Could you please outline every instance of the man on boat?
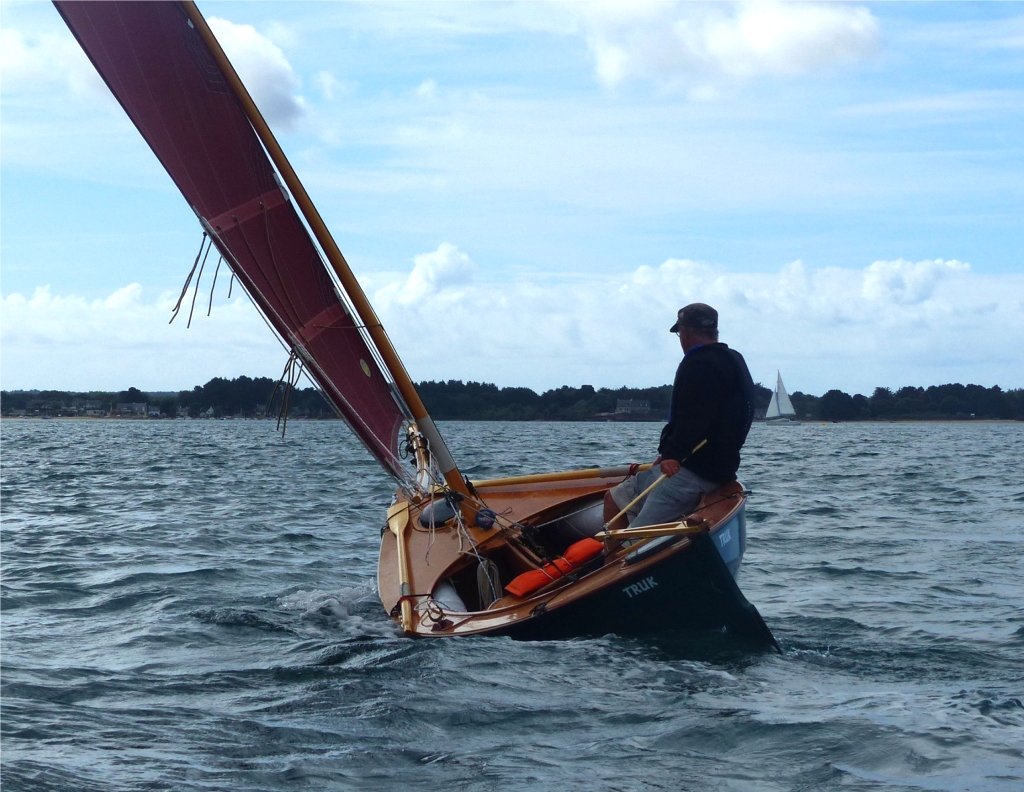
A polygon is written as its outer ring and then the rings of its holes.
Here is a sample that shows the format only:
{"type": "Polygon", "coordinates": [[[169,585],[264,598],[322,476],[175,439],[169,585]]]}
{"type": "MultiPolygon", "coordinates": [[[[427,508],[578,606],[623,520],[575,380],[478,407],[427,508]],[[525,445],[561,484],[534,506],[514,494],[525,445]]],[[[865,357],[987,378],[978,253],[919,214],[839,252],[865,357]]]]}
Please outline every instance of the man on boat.
{"type": "Polygon", "coordinates": [[[668,477],[610,528],[636,527],[675,522],[693,511],[702,495],[736,479],[741,451],[753,419],[755,386],[742,355],[718,340],[718,312],[704,303],[693,303],[679,310],[676,323],[669,330],[678,335],[684,355],[675,375],[668,421],[661,434],[658,457],[650,469],[630,477],[606,493],[604,511],[606,523],[663,474],[668,477]]]}

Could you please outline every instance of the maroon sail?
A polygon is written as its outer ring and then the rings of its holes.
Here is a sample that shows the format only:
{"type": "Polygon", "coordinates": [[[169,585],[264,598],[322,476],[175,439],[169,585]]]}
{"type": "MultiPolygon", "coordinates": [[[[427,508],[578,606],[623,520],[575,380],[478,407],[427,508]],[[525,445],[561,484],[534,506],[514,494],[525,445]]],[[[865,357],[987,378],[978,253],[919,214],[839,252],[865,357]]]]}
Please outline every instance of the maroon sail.
{"type": "Polygon", "coordinates": [[[217,62],[180,5],[172,2],[55,2],[58,11],[118,101],[144,137],[260,310],[297,356],[339,412],[382,465],[396,477],[403,477],[399,456],[399,434],[409,411],[376,361],[355,317],[350,314],[286,191],[279,185],[274,168],[217,62]]]}

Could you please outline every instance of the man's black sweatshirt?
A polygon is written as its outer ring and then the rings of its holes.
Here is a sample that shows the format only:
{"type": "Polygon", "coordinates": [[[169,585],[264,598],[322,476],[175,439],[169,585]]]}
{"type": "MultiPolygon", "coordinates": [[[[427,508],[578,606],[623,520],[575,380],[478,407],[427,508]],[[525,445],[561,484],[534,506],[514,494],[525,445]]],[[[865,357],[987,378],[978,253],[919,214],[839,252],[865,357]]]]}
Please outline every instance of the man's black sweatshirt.
{"type": "Polygon", "coordinates": [[[680,461],[692,454],[682,465],[704,479],[721,484],[735,480],[740,460],[740,450],[749,432],[754,412],[755,387],[743,357],[723,343],[709,343],[690,350],[678,367],[674,382],[668,423],[663,429],[658,450],[662,457],[680,461]],[[693,454],[694,447],[705,438],[708,443],[693,454]]]}

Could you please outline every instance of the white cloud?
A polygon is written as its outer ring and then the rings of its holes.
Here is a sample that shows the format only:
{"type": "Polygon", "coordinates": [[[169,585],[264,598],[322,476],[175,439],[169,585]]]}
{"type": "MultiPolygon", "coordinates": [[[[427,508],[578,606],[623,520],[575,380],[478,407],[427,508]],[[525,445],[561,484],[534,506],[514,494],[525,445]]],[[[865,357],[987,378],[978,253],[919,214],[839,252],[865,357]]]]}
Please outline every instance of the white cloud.
{"type": "Polygon", "coordinates": [[[922,96],[894,101],[871,103],[850,106],[839,110],[837,114],[845,116],[879,116],[900,114],[922,116],[946,116],[955,121],[964,121],[965,114],[990,113],[994,111],[1004,111],[1019,112],[1024,108],[1024,91],[1014,90],[983,90],[922,96]]]}
{"type": "Polygon", "coordinates": [[[770,2],[742,4],[730,7],[669,3],[611,3],[580,6],[599,81],[611,88],[631,78],[650,79],[669,86],[681,86],[697,90],[702,97],[709,93],[709,85],[724,80],[741,80],[766,75],[792,76],[817,72],[858,62],[876,53],[880,46],[880,23],[866,8],[806,3],[785,4],[770,2]]]}
{"type": "Polygon", "coordinates": [[[110,93],[79,45],[69,34],[47,32],[26,36],[21,30],[6,28],[0,30],[0,78],[4,94],[33,93],[56,86],[68,90],[74,95],[94,99],[99,96],[112,100],[110,93]]]}
{"type": "Polygon", "coordinates": [[[198,293],[191,329],[185,329],[194,290],[190,290],[173,325],[168,324],[178,294],[167,292],[147,301],[141,284],[133,283],[102,299],[88,300],[79,296],[53,294],[48,287],[39,287],[30,297],[15,293],[0,297],[0,344],[2,348],[3,388],[119,389],[131,386],[152,390],[178,389],[204,383],[214,376],[267,375],[279,371],[286,356],[252,305],[236,285],[231,302],[215,301],[210,317],[206,317],[208,293],[198,293]]]}
{"type": "MultiPolygon", "coordinates": [[[[772,273],[738,273],[691,260],[676,259],[599,279],[567,281],[538,279],[483,284],[474,279],[475,266],[465,253],[448,243],[415,258],[411,272],[362,279],[414,379],[474,379],[541,389],[565,384],[646,385],[670,382],[679,353],[677,342],[667,331],[679,307],[697,300],[718,308],[723,340],[744,353],[756,379],[769,383],[780,368],[791,390],[819,393],[834,387],[868,393],[876,386],[926,385],[954,381],[1024,387],[1024,275],[980,275],[960,261],[877,261],[862,269],[812,269],[797,260],[772,273]]],[[[215,304],[212,317],[205,317],[205,295],[200,293],[192,329],[185,331],[185,316],[167,325],[176,294],[164,293],[148,302],[137,283],[98,300],[56,295],[44,287],[28,298],[16,293],[2,298],[1,338],[4,388],[120,389],[130,385],[153,390],[188,388],[215,376],[278,375],[283,352],[246,299],[215,304]]]]}
{"type": "Polygon", "coordinates": [[[474,284],[452,272],[425,285],[420,259],[407,278],[392,276],[388,285],[377,284],[374,302],[415,379],[464,378],[545,388],[562,384],[645,385],[670,381],[679,349],[667,330],[678,308],[689,302],[704,300],[720,310],[723,339],[745,353],[756,376],[767,382],[780,367],[796,389],[817,393],[833,387],[870,392],[874,386],[968,381],[1024,387],[1024,275],[982,276],[958,261],[878,261],[860,270],[831,268],[813,270],[796,260],[773,274],[731,272],[699,262],[671,258],[659,266],[642,266],[629,273],[583,281],[533,280],[499,284],[474,284]]]}
{"type": "Polygon", "coordinates": [[[384,305],[396,304],[407,307],[422,304],[426,300],[433,302],[462,298],[463,289],[472,284],[475,268],[469,257],[455,246],[448,243],[441,243],[435,251],[415,256],[413,269],[406,279],[391,283],[376,293],[375,300],[384,305]]]}
{"type": "Polygon", "coordinates": [[[420,98],[429,99],[433,99],[436,97],[437,87],[437,83],[432,79],[427,79],[420,84],[416,89],[416,93],[420,98]]]}
{"type": "Polygon", "coordinates": [[[300,83],[292,67],[279,47],[249,25],[241,25],[216,17],[210,17],[208,21],[210,26],[263,115],[269,123],[277,123],[286,128],[292,127],[307,111],[305,100],[299,95],[300,83]]]}
{"type": "Polygon", "coordinates": [[[862,290],[862,295],[865,299],[880,303],[885,302],[900,305],[918,305],[932,298],[940,282],[954,274],[969,271],[970,265],[955,260],[947,261],[939,260],[919,262],[915,263],[902,260],[894,261],[877,261],[870,265],[865,272],[862,290]]]}
{"type": "Polygon", "coordinates": [[[331,101],[338,97],[350,95],[354,91],[356,86],[354,82],[340,80],[330,72],[326,71],[321,71],[317,73],[315,80],[319,88],[324,99],[331,101]]]}
{"type": "Polygon", "coordinates": [[[910,42],[921,42],[946,46],[958,53],[968,50],[1009,50],[1024,49],[1024,14],[1013,17],[972,20],[961,18],[950,21],[926,23],[917,25],[902,33],[902,37],[910,42]]]}

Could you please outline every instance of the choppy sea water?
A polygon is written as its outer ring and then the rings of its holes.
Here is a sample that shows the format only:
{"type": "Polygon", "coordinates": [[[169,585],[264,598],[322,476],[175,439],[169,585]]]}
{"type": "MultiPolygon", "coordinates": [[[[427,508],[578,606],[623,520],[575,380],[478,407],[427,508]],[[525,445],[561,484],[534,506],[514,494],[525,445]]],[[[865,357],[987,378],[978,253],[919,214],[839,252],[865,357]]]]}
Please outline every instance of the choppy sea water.
{"type": "MultiPolygon", "coordinates": [[[[671,635],[527,643],[500,638],[418,641],[401,638],[376,599],[374,581],[379,532],[392,487],[340,422],[292,422],[282,440],[269,422],[14,421],[2,422],[2,783],[4,790],[275,789],[630,790],[1024,790],[1024,426],[1004,424],[842,424],[753,427],[740,475],[750,489],[748,549],[739,583],[783,644],[783,655],[744,653],[720,637],[671,635]]],[[[460,424],[442,426],[465,472],[476,478],[648,459],[660,427],[653,424],[460,424]]]]}

